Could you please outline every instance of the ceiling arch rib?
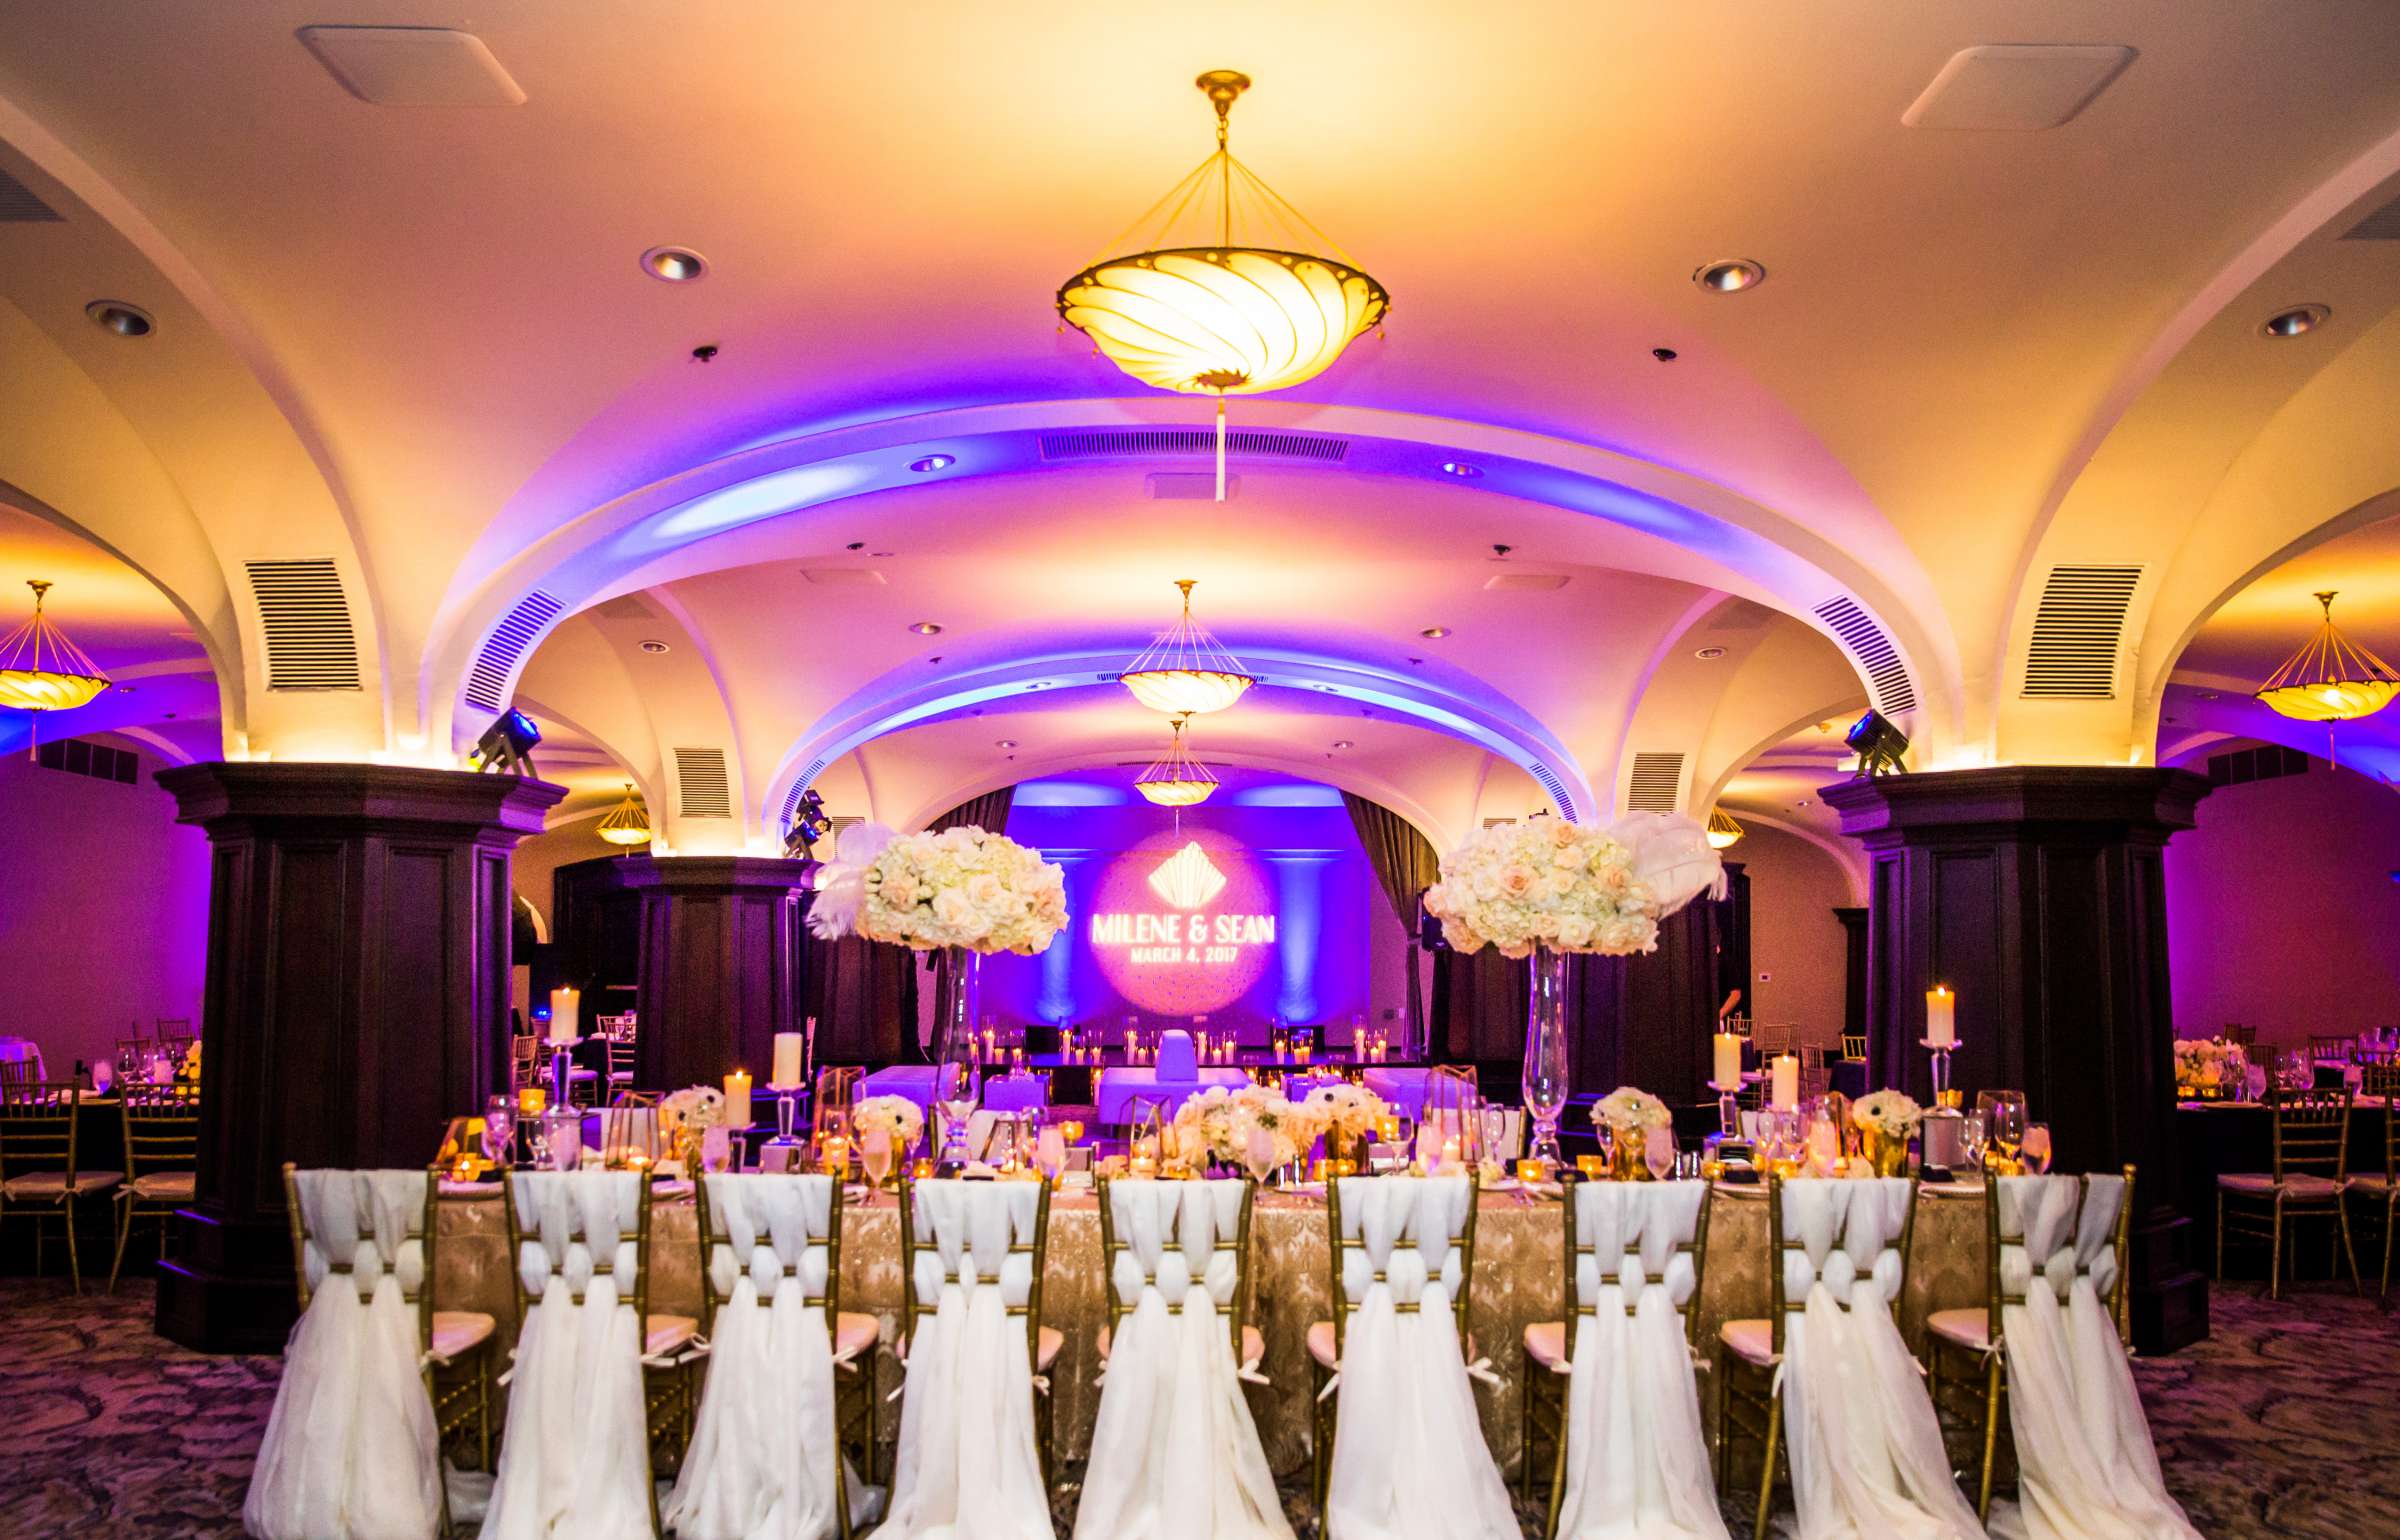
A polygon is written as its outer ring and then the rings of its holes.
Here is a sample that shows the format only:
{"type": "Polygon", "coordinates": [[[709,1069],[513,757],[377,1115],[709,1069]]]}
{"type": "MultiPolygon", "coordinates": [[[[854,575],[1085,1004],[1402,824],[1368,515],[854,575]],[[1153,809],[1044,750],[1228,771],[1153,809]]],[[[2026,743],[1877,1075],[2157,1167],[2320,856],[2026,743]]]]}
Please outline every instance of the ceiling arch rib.
{"type": "MultiPolygon", "coordinates": [[[[1111,433],[1178,424],[1171,401],[1050,402],[925,414],[764,445],[682,472],[562,524],[472,592],[454,592],[431,633],[426,709],[433,717],[456,712],[475,665],[532,592],[547,594],[569,609],[677,574],[710,570],[709,544],[750,527],[873,493],[1060,468],[1043,457],[1043,441],[1066,431],[1111,433]],[[935,455],[949,458],[931,472],[910,469],[935,455]]],[[[1898,593],[1921,586],[1921,573],[1876,573],[1824,535],[1700,478],[1606,449],[1487,425],[1360,408],[1265,401],[1250,411],[1289,444],[1339,437],[1345,474],[1409,478],[1566,509],[1664,540],[1720,572],[1722,586],[1803,618],[1856,659],[1863,674],[1905,679],[1922,709],[1920,733],[1939,736],[1960,698],[1940,635],[1901,604],[1898,593]],[[1826,618],[1835,605],[1869,620],[1867,631],[1826,618]],[[1464,456],[1480,474],[1462,479],[1443,470],[1464,456]],[[1877,643],[1860,654],[1862,635],[1877,643]]],[[[469,721],[453,721],[453,740],[471,738],[469,721]]]]}

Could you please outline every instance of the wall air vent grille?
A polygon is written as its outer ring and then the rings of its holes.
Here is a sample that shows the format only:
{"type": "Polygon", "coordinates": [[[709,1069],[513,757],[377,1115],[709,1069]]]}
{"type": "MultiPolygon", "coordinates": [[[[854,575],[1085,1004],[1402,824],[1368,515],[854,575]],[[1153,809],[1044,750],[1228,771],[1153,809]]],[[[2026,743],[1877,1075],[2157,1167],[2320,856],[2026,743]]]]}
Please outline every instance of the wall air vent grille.
{"type": "Polygon", "coordinates": [[[60,222],[63,217],[47,205],[27,187],[4,170],[0,168],[0,223],[60,222]]]}
{"type": "Polygon", "coordinates": [[[82,739],[66,739],[40,743],[35,754],[40,767],[131,785],[139,784],[140,756],[136,751],[119,749],[82,739]]]}
{"type": "Polygon", "coordinates": [[[2213,755],[2207,759],[2207,775],[2212,786],[2221,787],[2308,773],[2310,766],[2309,756],[2301,751],[2278,745],[2264,745],[2256,748],[2213,755]]]}
{"type": "Polygon", "coordinates": [[[828,767],[828,761],[820,757],[805,766],[794,780],[782,805],[779,827],[788,831],[796,815],[800,800],[810,787],[814,779],[828,767]]]}
{"type": "Polygon", "coordinates": [[[1817,606],[1813,612],[1847,648],[1871,686],[1878,711],[1889,717],[1916,710],[1918,703],[1913,683],[1895,646],[1868,614],[1849,597],[1839,595],[1817,606]]]}
{"type": "Polygon", "coordinates": [[[348,606],[333,558],[248,561],[245,565],[266,641],[268,689],[296,691],[351,690],[361,688],[357,652],[348,606]]]}
{"type": "Polygon", "coordinates": [[[686,818],[728,818],[732,816],[731,795],[724,754],[720,748],[679,748],[672,750],[675,761],[680,814],[686,818]]]}
{"type": "Polygon", "coordinates": [[[1676,810],[1684,755],[1680,752],[1637,752],[1634,757],[1627,797],[1627,810],[1671,813],[1676,810]]]}
{"type": "Polygon", "coordinates": [[[2142,570],[2137,564],[2112,566],[2060,566],[2052,569],[2044,586],[2032,631],[2022,697],[2027,699],[2104,700],[2114,697],[2116,664],[2125,619],[2142,570]]]}
{"type": "Polygon", "coordinates": [[[510,676],[546,627],[563,613],[563,606],[551,596],[537,590],[528,594],[494,628],[471,667],[463,699],[485,710],[499,712],[505,708],[510,676]]]}
{"type": "Polygon", "coordinates": [[[2346,241],[2400,241],[2400,199],[2396,199],[2365,216],[2340,238],[2346,241]]]}
{"type": "Polygon", "coordinates": [[[1560,817],[1570,822],[1575,821],[1573,805],[1563,780],[1546,765],[1537,762],[1528,767],[1529,773],[1550,797],[1552,810],[1560,817]]]}
{"type": "MultiPolygon", "coordinates": [[[[1039,443],[1042,459],[1052,461],[1085,459],[1215,455],[1216,439],[1212,428],[1130,428],[1065,431],[1041,434],[1039,443]]],[[[1228,457],[1297,460],[1339,464],[1347,458],[1348,440],[1329,436],[1236,429],[1227,432],[1228,457]]]]}

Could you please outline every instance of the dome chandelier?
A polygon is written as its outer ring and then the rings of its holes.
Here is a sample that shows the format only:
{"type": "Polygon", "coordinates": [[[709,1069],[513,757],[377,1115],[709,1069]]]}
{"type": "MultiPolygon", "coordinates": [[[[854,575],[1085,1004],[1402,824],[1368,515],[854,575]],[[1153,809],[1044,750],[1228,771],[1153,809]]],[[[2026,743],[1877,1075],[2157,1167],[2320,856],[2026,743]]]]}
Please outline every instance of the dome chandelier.
{"type": "Polygon", "coordinates": [[[1216,497],[1225,497],[1225,396],[1282,390],[1314,378],[1338,360],[1350,341],[1383,320],[1390,295],[1335,244],[1229,151],[1229,111],[1252,81],[1240,72],[1215,69],[1194,82],[1216,109],[1217,149],[1057,291],[1058,313],[1126,373],[1158,389],[1216,397],[1216,497]]]}
{"type": "Polygon", "coordinates": [[[1711,848],[1720,850],[1728,848],[1743,838],[1746,831],[1733,817],[1721,808],[1712,810],[1706,825],[1706,841],[1711,848]]]}
{"type": "Polygon", "coordinates": [[[32,618],[0,642],[0,705],[35,713],[71,709],[85,705],[110,686],[111,681],[90,658],[44,615],[44,599],[52,584],[44,580],[27,581],[35,596],[32,618]]]}
{"type": "Polygon", "coordinates": [[[2296,720],[2327,723],[2331,759],[2331,724],[2366,717],[2384,709],[2400,692],[2400,674],[2373,652],[2350,642],[2331,620],[2331,605],[2338,591],[2319,591],[2313,595],[2324,611],[2322,627],[2273,673],[2255,692],[2256,699],[2282,715],[2296,720]]]}
{"type": "Polygon", "coordinates": [[[1145,799],[1157,805],[1178,809],[1203,802],[1218,789],[1220,782],[1211,771],[1190,754],[1183,737],[1189,716],[1178,716],[1172,725],[1172,742],[1167,754],[1148,767],[1135,781],[1135,787],[1145,799]]]}
{"type": "Polygon", "coordinates": [[[1221,710],[1234,704],[1256,680],[1191,614],[1191,594],[1197,580],[1176,580],[1183,597],[1182,615],[1120,674],[1119,679],[1145,707],[1180,719],[1221,710]]]}
{"type": "Polygon", "coordinates": [[[596,831],[601,839],[614,844],[628,846],[649,843],[654,835],[646,807],[636,799],[632,783],[625,783],[626,798],[599,821],[596,831]]]}

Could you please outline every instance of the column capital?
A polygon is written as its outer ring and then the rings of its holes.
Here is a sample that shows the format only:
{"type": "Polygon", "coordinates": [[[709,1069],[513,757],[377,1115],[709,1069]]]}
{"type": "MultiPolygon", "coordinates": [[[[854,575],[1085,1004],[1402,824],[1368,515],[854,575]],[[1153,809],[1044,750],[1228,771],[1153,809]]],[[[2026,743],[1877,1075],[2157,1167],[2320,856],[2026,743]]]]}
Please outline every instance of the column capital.
{"type": "Polygon", "coordinates": [[[1821,788],[1819,796],[1841,815],[1842,831],[1875,850],[1979,830],[2045,837],[2083,831],[2158,840],[2196,825],[2196,805],[2212,790],[2206,779],[2189,771],[2133,766],[2070,766],[2020,765],[1851,779],[1821,788]]]}
{"type": "Polygon", "coordinates": [[[686,894],[725,894],[763,889],[803,890],[823,863],[807,859],[729,855],[662,856],[638,854],[615,858],[618,876],[623,888],[686,894]]]}
{"type": "Polygon", "coordinates": [[[200,825],[214,837],[270,822],[280,827],[316,821],[352,834],[371,826],[434,825],[489,828],[520,836],[541,832],[545,813],[568,794],[563,786],[519,777],[413,767],[337,762],[246,762],[209,761],[157,770],[156,783],[178,800],[178,821],[200,825]]]}

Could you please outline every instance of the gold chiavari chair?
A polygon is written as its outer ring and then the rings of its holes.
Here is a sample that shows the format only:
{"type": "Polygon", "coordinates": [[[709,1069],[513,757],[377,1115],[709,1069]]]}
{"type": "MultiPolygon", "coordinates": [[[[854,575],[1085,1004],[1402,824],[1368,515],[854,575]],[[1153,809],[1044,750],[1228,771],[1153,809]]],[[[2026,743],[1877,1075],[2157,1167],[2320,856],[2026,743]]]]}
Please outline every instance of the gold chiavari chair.
{"type": "Polygon", "coordinates": [[[2326,1062],[2349,1064],[2357,1047],[2356,1038],[2350,1035],[2310,1033],[2309,1038],[2311,1063],[2326,1062]]]}
{"type": "MultiPolygon", "coordinates": [[[[691,1361],[684,1352],[700,1331],[697,1317],[652,1313],[649,1306],[653,1189],[645,1174],[639,1185],[633,1285],[628,1291],[619,1280],[619,1300],[629,1300],[641,1329],[647,1450],[655,1471],[663,1447],[670,1465],[679,1465],[684,1440],[688,1439],[691,1403],[691,1361]]],[[[591,1255],[590,1273],[615,1275],[617,1248],[595,1246],[580,1221],[565,1234],[565,1247],[554,1253],[543,1247],[551,1271],[544,1288],[568,1288],[565,1251],[581,1243],[591,1255]]],[[[517,1195],[516,1180],[503,1182],[510,1258],[523,1258],[525,1237],[517,1195]]],[[[520,1332],[533,1303],[521,1266],[512,1270],[516,1318],[520,1332]]],[[[653,1535],[661,1533],[655,1480],[647,1480],[653,1535]]],[[[570,1294],[573,1303],[582,1305],[582,1294],[570,1294]]]]}
{"type": "MultiPolygon", "coordinates": [[[[1568,1441],[1568,1386],[1579,1319],[1598,1314],[1596,1303],[1587,1303],[1579,1276],[1579,1257],[1594,1257],[1595,1277],[1592,1293],[1622,1281],[1624,1257],[1601,1258],[1597,1246],[1579,1241],[1577,1225],[1579,1174],[1562,1171],[1564,1320],[1529,1323],[1524,1332],[1526,1360],[1523,1373],[1520,1484],[1524,1505],[1532,1502],[1534,1455],[1537,1442],[1546,1438],[1554,1449],[1544,1539],[1555,1538],[1563,1499],[1568,1441]]],[[[1698,1354],[1699,1297],[1704,1283],[1711,1194],[1701,1193],[1690,1241],[1676,1243],[1674,1250],[1692,1257],[1692,1291],[1676,1312],[1682,1318],[1688,1351],[1698,1354]]],[[[1634,1315],[1640,1301],[1637,1293],[1624,1304],[1626,1315],[1634,1315]]]]}
{"type": "MultiPolygon", "coordinates": [[[[1771,1173],[1767,1180],[1768,1236],[1767,1265],[1771,1293],[1768,1319],[1728,1321],[1720,1329],[1717,1369],[1719,1447],[1718,1476],[1720,1493],[1731,1496],[1735,1435],[1756,1439],[1761,1446],[1761,1470],[1755,1529],[1756,1540],[1765,1540],[1777,1473],[1785,1458],[1779,1380],[1785,1351],[1788,1314],[1795,1308],[1786,1295],[1786,1252],[1807,1250],[1803,1243],[1785,1236],[1783,1179],[1771,1173]]],[[[1896,1323],[1906,1289],[1918,1192],[1913,1186],[1896,1248],[1900,1261],[1902,1281],[1888,1304],[1896,1323]]],[[[1833,1237],[1833,1249],[1841,1248],[1843,1236],[1833,1237]]],[[[1842,1299],[1840,1309],[1850,1311],[1852,1302],[1842,1299]]]]}
{"type": "MultiPolygon", "coordinates": [[[[2025,1304],[2026,1294],[2006,1292],[2003,1248],[2012,1246],[2024,1255],[2024,1235],[2003,1235],[1999,1178],[1987,1179],[1983,1199],[1987,1253],[1986,1305],[1933,1312],[1927,1321],[1927,1388],[1946,1437],[1955,1430],[1981,1440],[1978,1518],[1988,1523],[2001,1431],[2010,1413],[2006,1355],[2002,1350],[2004,1307],[2025,1304]]],[[[2128,1251],[2136,1171],[2130,1164],[2123,1169],[2124,1180],[2113,1231],[2114,1277],[2100,1295],[2122,1346],[2128,1339],[2128,1251]]],[[[2079,1234],[2082,1212],[2090,1200],[2091,1178],[2078,1178],[2077,1223],[2067,1228],[2069,1243],[2079,1234]]],[[[2041,1259],[2032,1259],[2038,1278],[2041,1259]]]]}
{"type": "Polygon", "coordinates": [[[121,1206],[120,1225],[107,1291],[112,1295],[136,1220],[157,1220],[162,1254],[167,1221],[179,1206],[195,1200],[199,1101],[195,1087],[126,1086],[120,1092],[126,1160],[126,1179],[113,1198],[121,1206]]]}
{"type": "Polygon", "coordinates": [[[511,1038],[511,1089],[516,1090],[542,1084],[539,1036],[518,1033],[511,1038]]]}
{"type": "Polygon", "coordinates": [[[2332,1220],[2357,1293],[2364,1294],[2347,1221],[2347,1143],[2352,1093],[2345,1089],[2270,1092],[2268,1102],[2273,1120],[2272,1173],[2227,1173],[2217,1177],[2216,1278],[2222,1282],[2227,1234],[2266,1242],[2271,1250],[2267,1298],[2279,1298],[2286,1224],[2306,1220],[2332,1220]]]}
{"type": "Polygon", "coordinates": [[[2389,1295],[2394,1247],[2395,1220],[2400,1218],[2400,1048],[2360,1049],[2361,1096],[2382,1098],[2385,1135],[2383,1171],[2349,1176],[2347,1190],[2367,1197],[2371,1209],[2380,1204],[2385,1238],[2379,1286],[2379,1299],[2389,1295]]]}
{"type": "MultiPolygon", "coordinates": [[[[1332,1178],[1325,1183],[1330,1248],[1332,1320],[1312,1324],[1305,1339],[1312,1365],[1313,1450],[1312,1495],[1321,1521],[1328,1500],[1334,1439],[1338,1418],[1338,1386],[1328,1395],[1327,1386],[1337,1373],[1346,1344],[1347,1318],[1353,1306],[1345,1281],[1344,1252],[1368,1250],[1364,1235],[1348,1235],[1342,1219],[1341,1194],[1345,1182],[1383,1180],[1387,1177],[1332,1178]]],[[[1452,1303],[1456,1329],[1468,1362],[1479,1357],[1468,1324],[1479,1201],[1471,1183],[1460,1231],[1447,1239],[1460,1258],[1460,1284],[1452,1303]]],[[[1403,1315],[1420,1309],[1415,1302],[1396,1302],[1392,1308],[1403,1315]]],[[[1394,1408],[1394,1414],[1405,1415],[1405,1409],[1394,1408]]],[[[1384,1274],[1376,1272],[1370,1278],[1380,1280],[1384,1274]]]]}
{"type": "Polygon", "coordinates": [[[0,1059],[0,1087],[12,1087],[36,1084],[42,1082],[41,1065],[34,1060],[0,1059]]]}
{"type": "Polygon", "coordinates": [[[36,1274],[42,1270],[44,1220],[60,1220],[65,1233],[73,1288],[79,1294],[81,1285],[75,1208],[80,1200],[113,1191],[122,1181],[121,1172],[81,1170],[79,1166],[80,1103],[78,1087],[37,1081],[0,1085],[0,1224],[20,1214],[34,1222],[36,1274]]]}
{"type": "Polygon", "coordinates": [[[2258,1026],[2229,1023],[2224,1027],[2222,1035],[2225,1042],[2247,1048],[2256,1046],[2259,1030],[2258,1026]]]}
{"type": "MultiPolygon", "coordinates": [[[[464,1449],[471,1441],[480,1470],[492,1470],[495,1318],[483,1312],[437,1311],[434,1306],[440,1172],[427,1170],[423,1206],[406,1239],[419,1245],[418,1286],[402,1295],[416,1315],[424,1386],[434,1412],[438,1447],[464,1449]]],[[[299,1305],[305,1315],[312,1298],[308,1264],[308,1249],[319,1242],[309,1227],[296,1180],[297,1168],[287,1161],[282,1170],[299,1305]]],[[[351,1263],[329,1265],[327,1276],[349,1276],[351,1263]]],[[[451,1528],[446,1482],[442,1496],[444,1533],[451,1528]]],[[[399,1272],[399,1257],[380,1258],[386,1272],[399,1272]]],[[[510,1257],[519,1254],[512,1231],[510,1257]]]]}
{"type": "Polygon", "coordinates": [[[1851,1063],[1866,1063],[1868,1056],[1868,1034],[1845,1032],[1841,1036],[1841,1053],[1843,1061],[1851,1063]]]}
{"type": "MultiPolygon", "coordinates": [[[[837,1363],[834,1419],[836,1443],[857,1452],[859,1466],[872,1484],[878,1472],[879,1408],[873,1351],[880,1338],[880,1320],[873,1314],[840,1310],[840,1276],[844,1202],[842,1181],[832,1177],[825,1232],[806,1237],[808,1247],[824,1247],[826,1280],[822,1296],[803,1296],[802,1307],[817,1306],[822,1310],[837,1363]],[[845,1387],[842,1368],[850,1370],[845,1387]]],[[[731,1250],[731,1238],[714,1227],[708,1192],[709,1178],[703,1174],[695,1183],[702,1299],[701,1334],[713,1339],[717,1311],[732,1298],[732,1291],[748,1264],[731,1250]],[[713,1262],[717,1247],[727,1247],[728,1280],[721,1290],[713,1262]]],[[[838,1540],[849,1540],[851,1524],[847,1471],[838,1453],[834,1465],[838,1540]]],[[[798,1265],[785,1262],[784,1277],[798,1277],[798,1265]]]]}
{"type": "MultiPolygon", "coordinates": [[[[1007,1251],[1031,1256],[1029,1292],[1025,1304],[1008,1306],[1006,1313],[1025,1317],[1029,1360],[1036,1381],[1046,1378],[1064,1345],[1064,1333],[1042,1324],[1043,1283],[1046,1270],[1052,1183],[1042,1178],[1032,1239],[1012,1241],[1007,1251]]],[[[903,1172],[898,1189],[903,1290],[902,1353],[914,1347],[919,1316],[938,1312],[938,1303],[928,1305],[919,1299],[916,1283],[916,1261],[919,1253],[937,1253],[935,1238],[917,1236],[914,1178],[903,1172]]],[[[1055,1394],[1037,1386],[1034,1401],[1037,1446],[1045,1482],[1049,1479],[1054,1466],[1055,1394]]],[[[977,1274],[976,1283],[997,1286],[1001,1276],[977,1274]]]]}
{"type": "MultiPolygon", "coordinates": [[[[1263,1356],[1263,1334],[1247,1321],[1251,1286],[1249,1238],[1254,1207],[1256,1183],[1244,1177],[1234,1248],[1237,1274],[1231,1298],[1216,1309],[1226,1319],[1230,1341],[1238,1363],[1249,1363],[1263,1356]]],[[[1098,1344],[1100,1356],[1105,1364],[1114,1335],[1139,1301],[1127,1298],[1120,1289],[1114,1265],[1116,1256],[1130,1250],[1129,1244],[1118,1237],[1110,1195],[1110,1177],[1101,1174],[1096,1182],[1102,1244],[1102,1270],[1107,1286],[1107,1319],[1098,1344]]],[[[1169,1300],[1168,1313],[1180,1316],[1183,1310],[1182,1301],[1169,1300]]],[[[1155,1283],[1155,1274],[1145,1274],[1144,1286],[1155,1283]]]]}

